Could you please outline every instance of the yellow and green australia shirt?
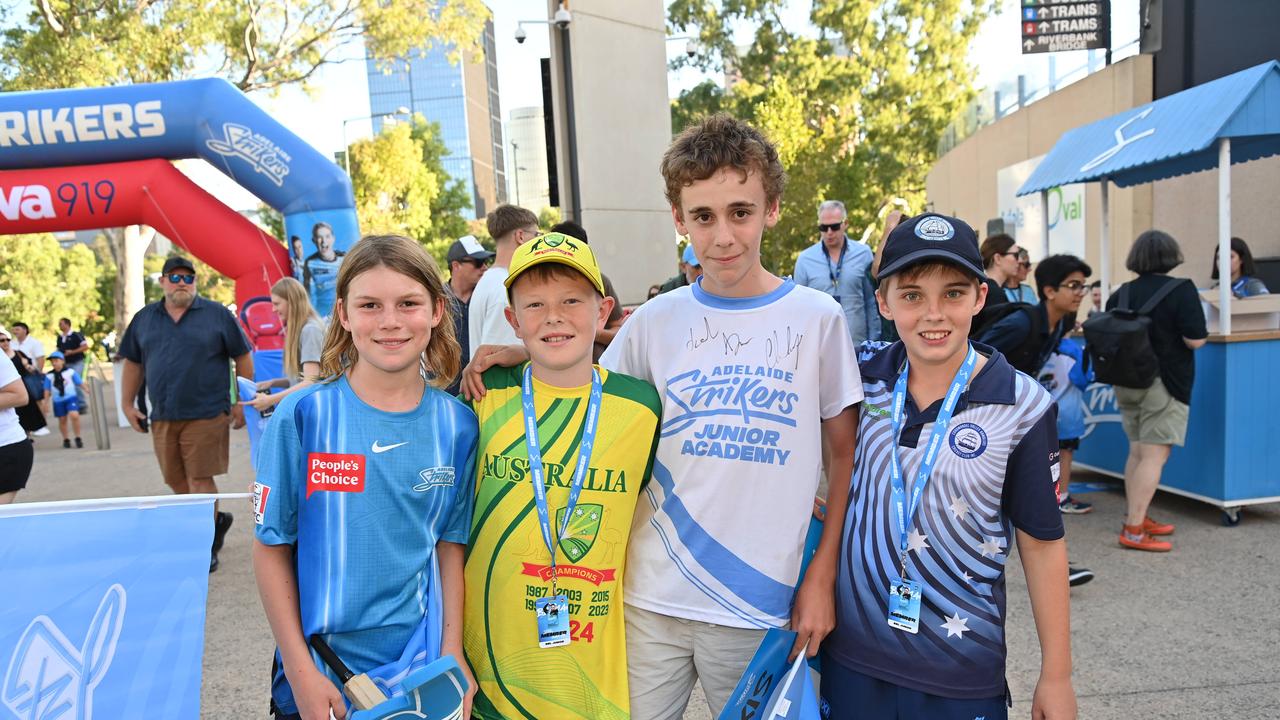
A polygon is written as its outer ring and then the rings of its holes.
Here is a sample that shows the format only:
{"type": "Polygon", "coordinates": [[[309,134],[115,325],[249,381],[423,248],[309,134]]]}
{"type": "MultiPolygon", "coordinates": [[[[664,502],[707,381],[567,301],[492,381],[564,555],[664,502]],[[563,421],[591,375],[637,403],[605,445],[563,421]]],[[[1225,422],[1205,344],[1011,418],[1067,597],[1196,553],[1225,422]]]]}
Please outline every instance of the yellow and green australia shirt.
{"type": "MultiPolygon", "coordinates": [[[[479,686],[472,714],[484,720],[516,719],[625,720],[630,717],[622,591],[628,540],[636,502],[651,473],[661,405],[655,389],[643,380],[599,369],[603,393],[594,448],[574,516],[557,548],[558,589],[569,600],[571,642],[567,647],[539,648],[534,602],[550,594],[550,556],[542,536],[534,501],[523,422],[521,387],[523,368],[492,368],[483,375],[488,394],[473,405],[481,424],[477,460],[476,500],[465,569],[464,649],[479,686]]],[[[560,527],[581,439],[591,386],[557,388],[534,380],[534,397],[547,486],[548,507],[555,531],[560,527]]]]}

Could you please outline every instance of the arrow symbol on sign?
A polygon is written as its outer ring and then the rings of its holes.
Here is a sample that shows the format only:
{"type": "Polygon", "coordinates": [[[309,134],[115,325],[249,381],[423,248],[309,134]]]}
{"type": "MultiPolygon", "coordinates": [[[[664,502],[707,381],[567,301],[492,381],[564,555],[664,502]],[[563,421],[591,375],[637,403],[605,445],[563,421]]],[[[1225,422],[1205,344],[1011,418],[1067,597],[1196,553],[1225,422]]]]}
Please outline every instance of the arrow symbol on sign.
{"type": "Polygon", "coordinates": [[[1024,50],[1028,51],[1032,50],[1035,46],[1035,42],[1029,39],[1024,42],[1024,50]]]}
{"type": "Polygon", "coordinates": [[[1049,31],[1052,26],[1047,22],[1041,22],[1039,25],[1040,32],[1044,33],[1049,31]]]}

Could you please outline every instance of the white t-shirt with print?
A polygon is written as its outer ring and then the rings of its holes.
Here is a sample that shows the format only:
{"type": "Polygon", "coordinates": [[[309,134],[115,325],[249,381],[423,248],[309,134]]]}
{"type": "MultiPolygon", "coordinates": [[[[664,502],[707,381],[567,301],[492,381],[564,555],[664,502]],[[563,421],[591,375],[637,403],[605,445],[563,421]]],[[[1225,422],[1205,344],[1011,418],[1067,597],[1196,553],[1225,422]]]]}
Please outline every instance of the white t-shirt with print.
{"type": "MultiPolygon", "coordinates": [[[[26,433],[21,426],[16,411],[12,408],[5,408],[0,411],[0,446],[7,446],[27,439],[26,433]]],[[[20,381],[20,376],[10,357],[0,353],[0,389],[16,381],[20,381]]]]}
{"type": "Polygon", "coordinates": [[[734,627],[761,628],[783,626],[788,620],[821,468],[821,419],[831,418],[863,399],[862,385],[843,312],[830,295],[786,281],[767,296],[725,299],[702,291],[701,282],[659,296],[640,307],[624,325],[599,362],[605,368],[651,381],[663,399],[663,417],[653,475],[635,513],[625,590],[628,603],[661,614],[734,627]]]}
{"type": "Polygon", "coordinates": [[[504,283],[509,274],[508,268],[495,266],[489,268],[481,277],[473,291],[469,305],[468,315],[469,347],[472,357],[477,348],[484,344],[498,344],[502,345],[519,344],[519,339],[505,317],[504,309],[509,305],[506,288],[504,283]]]}

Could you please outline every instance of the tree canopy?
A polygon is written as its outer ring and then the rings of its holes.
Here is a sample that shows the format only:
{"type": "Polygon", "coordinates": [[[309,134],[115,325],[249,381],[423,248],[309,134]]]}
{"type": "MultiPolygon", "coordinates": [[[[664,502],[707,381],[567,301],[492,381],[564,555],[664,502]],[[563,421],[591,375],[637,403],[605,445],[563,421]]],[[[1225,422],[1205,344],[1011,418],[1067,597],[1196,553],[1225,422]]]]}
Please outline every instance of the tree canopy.
{"type": "Polygon", "coordinates": [[[724,69],[730,85],[724,90],[709,81],[685,92],[673,104],[673,131],[677,133],[699,116],[722,111],[749,121],[766,132],[776,145],[789,176],[781,218],[762,249],[766,266],[778,273],[791,273],[797,252],[817,241],[817,206],[827,199],[843,200],[849,211],[849,235],[857,239],[891,197],[904,198],[915,213],[923,209],[925,176],[935,159],[938,137],[974,96],[967,48],[983,20],[995,9],[992,0],[814,0],[809,18],[812,29],[783,26],[783,0],[673,0],[668,9],[672,32],[696,34],[707,52],[694,59],[682,58],[674,63],[724,69]],[[756,28],[752,42],[745,49],[734,46],[734,30],[745,23],[756,28]]]}
{"type": "Polygon", "coordinates": [[[471,205],[470,194],[462,182],[450,179],[443,166],[443,158],[449,153],[441,138],[438,124],[425,122],[420,116],[415,116],[413,124],[400,123],[388,125],[375,137],[355,142],[350,147],[350,172],[356,199],[358,215],[363,233],[396,233],[417,239],[442,265],[450,243],[470,231],[462,212],[471,205]]]}
{"type": "Polygon", "coordinates": [[[32,0],[30,12],[21,20],[6,16],[0,42],[0,87],[8,91],[169,81],[197,75],[223,76],[245,92],[297,84],[304,85],[323,64],[340,60],[362,42],[369,57],[394,58],[437,43],[451,45],[458,54],[477,48],[488,11],[481,0],[452,0],[440,3],[424,3],[414,0],[251,0],[247,2],[209,2],[205,0],[32,0]]]}

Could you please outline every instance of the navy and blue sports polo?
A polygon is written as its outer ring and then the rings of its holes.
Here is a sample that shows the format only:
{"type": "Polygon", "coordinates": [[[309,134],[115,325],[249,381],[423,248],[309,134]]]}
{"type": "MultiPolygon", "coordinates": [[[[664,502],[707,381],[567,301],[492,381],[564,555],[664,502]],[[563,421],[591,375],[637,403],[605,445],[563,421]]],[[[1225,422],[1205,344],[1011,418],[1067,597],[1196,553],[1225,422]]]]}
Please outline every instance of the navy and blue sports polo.
{"type": "MultiPolygon", "coordinates": [[[[899,518],[891,499],[889,464],[893,436],[891,417],[893,387],[907,357],[902,342],[891,344],[863,343],[859,355],[865,398],[861,408],[856,458],[841,550],[837,591],[837,628],[822,645],[830,659],[850,670],[928,694],[964,700],[1005,696],[1005,566],[1017,529],[1046,542],[1064,537],[1064,530],[1057,504],[1058,448],[1055,407],[1048,393],[1034,379],[1014,370],[997,350],[975,343],[977,351],[988,358],[959,399],[946,439],[909,531],[908,576],[924,586],[919,633],[910,634],[887,625],[889,584],[898,577],[899,518]]],[[[908,497],[942,401],[920,411],[908,396],[899,451],[908,497]]]]}

